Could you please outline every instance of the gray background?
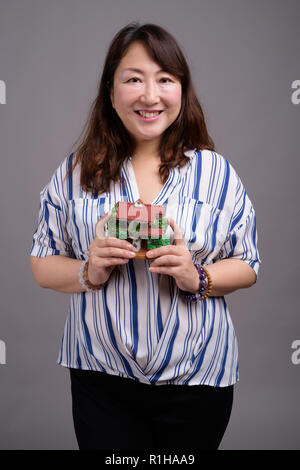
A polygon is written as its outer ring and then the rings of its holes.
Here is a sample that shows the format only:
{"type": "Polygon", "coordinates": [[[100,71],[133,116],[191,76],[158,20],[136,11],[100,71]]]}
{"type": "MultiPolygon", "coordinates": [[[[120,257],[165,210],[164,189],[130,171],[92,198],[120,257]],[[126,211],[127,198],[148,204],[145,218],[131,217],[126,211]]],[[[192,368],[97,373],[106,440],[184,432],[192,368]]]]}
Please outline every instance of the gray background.
{"type": "Polygon", "coordinates": [[[260,254],[263,261],[258,282],[253,288],[233,293],[227,298],[239,341],[240,365],[240,381],[235,389],[235,398],[231,419],[221,449],[300,449],[300,367],[291,362],[291,343],[300,337],[299,311],[298,198],[300,105],[291,103],[291,83],[300,78],[300,49],[299,45],[300,5],[299,0],[126,0],[0,0],[0,79],[6,82],[6,104],[0,104],[1,198],[1,301],[0,338],[6,344],[6,364],[0,366],[0,449],[77,449],[73,428],[68,371],[56,363],[70,296],[40,288],[34,283],[29,262],[29,252],[38,214],[39,193],[63,158],[70,153],[81,132],[95,96],[106,51],[114,34],[132,20],[156,23],[166,28],[176,37],[188,60],[198,94],[206,115],[209,129],[216,143],[217,151],[229,159],[239,174],[255,207],[257,215],[260,254]]]}

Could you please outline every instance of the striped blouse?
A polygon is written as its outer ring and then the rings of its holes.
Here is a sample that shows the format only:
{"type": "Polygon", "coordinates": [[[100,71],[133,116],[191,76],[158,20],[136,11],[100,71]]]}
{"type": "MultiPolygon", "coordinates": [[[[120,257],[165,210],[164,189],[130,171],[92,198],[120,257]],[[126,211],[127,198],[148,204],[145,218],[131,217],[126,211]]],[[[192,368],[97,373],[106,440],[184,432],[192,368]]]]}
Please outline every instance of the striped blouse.
{"type": "MultiPolygon", "coordinates": [[[[236,383],[239,378],[237,341],[231,318],[224,297],[211,297],[196,303],[189,302],[182,296],[173,277],[149,271],[150,260],[130,259],[128,263],[113,270],[103,290],[71,294],[69,307],[57,363],[65,367],[94,370],[130,378],[144,383],[157,385],[168,384],[226,386],[236,383]]],[[[178,166],[170,171],[168,179],[152,204],[165,205],[165,216],[171,216],[184,233],[184,239],[194,262],[209,264],[230,257],[243,260],[250,265],[257,275],[260,263],[257,247],[257,236],[255,212],[238,175],[230,163],[220,154],[207,150],[199,151],[195,149],[184,153],[190,158],[183,168],[178,166]]],[[[65,176],[72,163],[72,153],[61,164],[40,194],[40,208],[37,228],[34,234],[31,255],[38,257],[61,255],[84,260],[88,257],[88,248],[94,237],[96,222],[119,201],[133,202],[140,198],[130,156],[123,163],[120,182],[111,182],[110,191],[95,197],[80,186],[80,165],[76,167],[70,176],[65,176]]]]}

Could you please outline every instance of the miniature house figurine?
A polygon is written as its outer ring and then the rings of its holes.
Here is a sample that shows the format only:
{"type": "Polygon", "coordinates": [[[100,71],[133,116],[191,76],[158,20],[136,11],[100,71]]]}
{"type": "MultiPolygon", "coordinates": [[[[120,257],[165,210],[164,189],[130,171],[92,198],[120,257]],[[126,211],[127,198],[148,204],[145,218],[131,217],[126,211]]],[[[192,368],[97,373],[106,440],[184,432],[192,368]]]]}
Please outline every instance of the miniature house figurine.
{"type": "MultiPolygon", "coordinates": [[[[120,201],[114,206],[110,212],[110,217],[105,221],[103,229],[101,231],[102,235],[123,239],[128,241],[132,244],[136,254],[135,258],[145,259],[145,251],[158,247],[170,244],[170,240],[166,233],[169,226],[168,218],[164,217],[165,207],[158,205],[144,204],[140,198],[134,203],[120,201]]],[[[96,227],[96,233],[99,237],[100,227],[97,228],[101,218],[96,227]]]]}

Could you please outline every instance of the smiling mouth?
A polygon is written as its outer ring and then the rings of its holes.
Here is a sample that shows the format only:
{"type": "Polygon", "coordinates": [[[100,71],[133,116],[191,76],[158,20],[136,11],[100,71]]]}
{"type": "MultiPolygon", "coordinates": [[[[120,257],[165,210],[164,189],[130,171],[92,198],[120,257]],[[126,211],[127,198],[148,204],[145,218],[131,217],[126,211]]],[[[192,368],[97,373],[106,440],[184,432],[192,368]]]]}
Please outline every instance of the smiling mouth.
{"type": "Polygon", "coordinates": [[[145,118],[152,118],[157,116],[163,112],[161,109],[161,111],[149,112],[142,111],[136,110],[135,112],[141,116],[145,118]]]}

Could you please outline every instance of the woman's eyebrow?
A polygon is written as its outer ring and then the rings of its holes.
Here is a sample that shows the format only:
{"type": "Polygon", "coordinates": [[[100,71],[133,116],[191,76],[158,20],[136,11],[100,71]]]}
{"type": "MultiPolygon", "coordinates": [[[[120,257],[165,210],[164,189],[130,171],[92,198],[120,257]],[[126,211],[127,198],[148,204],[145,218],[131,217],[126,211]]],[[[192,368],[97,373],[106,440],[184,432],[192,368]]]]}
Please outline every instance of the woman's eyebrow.
{"type": "MultiPolygon", "coordinates": [[[[130,67],[132,68],[127,68],[122,70],[122,72],[133,72],[143,74],[143,71],[137,68],[134,68],[130,67]]],[[[165,71],[161,69],[156,72],[156,73],[160,73],[165,71]]]]}

